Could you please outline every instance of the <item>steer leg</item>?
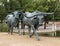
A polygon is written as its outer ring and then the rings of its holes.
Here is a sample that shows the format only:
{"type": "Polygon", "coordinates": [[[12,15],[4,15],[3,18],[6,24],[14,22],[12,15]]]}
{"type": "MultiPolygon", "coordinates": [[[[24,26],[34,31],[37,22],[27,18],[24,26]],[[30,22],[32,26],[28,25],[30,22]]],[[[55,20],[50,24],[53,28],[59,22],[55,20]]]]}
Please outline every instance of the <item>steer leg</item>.
{"type": "Polygon", "coordinates": [[[19,22],[16,27],[17,27],[18,32],[19,36],[21,34],[19,26],[19,22]]]}
{"type": "MultiPolygon", "coordinates": [[[[33,25],[30,27],[32,27],[33,33],[36,37],[37,40],[39,41],[40,40],[38,35],[33,25]]],[[[31,36],[32,36],[32,35],[31,34],[31,36]]]]}
{"type": "Polygon", "coordinates": [[[25,35],[25,31],[24,28],[25,30],[25,25],[23,25],[23,35],[25,35]]]}
{"type": "Polygon", "coordinates": [[[29,37],[31,37],[31,26],[29,26],[29,37]]]}
{"type": "Polygon", "coordinates": [[[11,36],[13,32],[13,27],[12,25],[10,30],[11,36]]]}
{"type": "Polygon", "coordinates": [[[20,29],[18,26],[17,28],[19,36],[21,34],[20,29]]]}
{"type": "Polygon", "coordinates": [[[10,32],[10,25],[8,28],[8,35],[10,32]]]}
{"type": "Polygon", "coordinates": [[[8,35],[10,33],[11,27],[8,23],[8,35]]]}

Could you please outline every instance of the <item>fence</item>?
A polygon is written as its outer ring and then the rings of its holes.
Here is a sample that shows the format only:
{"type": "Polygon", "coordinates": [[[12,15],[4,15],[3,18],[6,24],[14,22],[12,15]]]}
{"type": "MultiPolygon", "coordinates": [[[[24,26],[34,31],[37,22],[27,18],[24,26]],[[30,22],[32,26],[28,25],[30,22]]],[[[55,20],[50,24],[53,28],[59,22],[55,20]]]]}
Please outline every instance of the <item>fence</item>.
{"type": "Polygon", "coordinates": [[[49,25],[48,23],[45,30],[44,27],[45,26],[41,26],[40,25],[39,30],[38,32],[45,33],[51,33],[52,36],[56,36],[56,31],[60,30],[60,22],[49,22],[49,25]]]}
{"type": "MultiPolygon", "coordinates": [[[[53,36],[56,36],[56,31],[60,30],[60,22],[48,22],[50,23],[46,25],[46,29],[44,29],[44,25],[39,27],[37,31],[39,33],[49,33],[53,36]]],[[[25,30],[25,32],[28,32],[28,27],[26,25],[25,30]]],[[[20,27],[21,29],[21,25],[20,23],[20,27]]]]}

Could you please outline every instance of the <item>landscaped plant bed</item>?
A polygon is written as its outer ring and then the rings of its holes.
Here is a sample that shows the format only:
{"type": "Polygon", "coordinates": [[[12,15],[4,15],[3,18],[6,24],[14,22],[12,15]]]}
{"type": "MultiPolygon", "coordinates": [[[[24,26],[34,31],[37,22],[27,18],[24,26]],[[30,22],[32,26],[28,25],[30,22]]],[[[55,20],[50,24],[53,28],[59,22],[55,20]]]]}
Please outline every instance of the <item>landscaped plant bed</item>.
{"type": "Polygon", "coordinates": [[[60,37],[60,31],[59,29],[56,33],[56,36],[59,37],[60,37]]]}
{"type": "Polygon", "coordinates": [[[6,23],[0,23],[0,32],[7,32],[8,31],[8,27],[6,23]]]}

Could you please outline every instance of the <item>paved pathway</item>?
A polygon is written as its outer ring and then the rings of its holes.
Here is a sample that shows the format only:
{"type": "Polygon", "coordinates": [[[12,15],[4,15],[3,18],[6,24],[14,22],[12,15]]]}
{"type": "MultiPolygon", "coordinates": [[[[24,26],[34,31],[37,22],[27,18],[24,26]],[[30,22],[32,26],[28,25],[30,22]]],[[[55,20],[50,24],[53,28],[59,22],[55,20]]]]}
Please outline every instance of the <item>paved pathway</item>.
{"type": "Polygon", "coordinates": [[[4,33],[0,32],[0,46],[60,46],[60,38],[50,37],[48,37],[40,36],[40,41],[36,41],[35,37],[34,36],[31,38],[30,39],[28,35],[22,35],[20,36],[16,33],[15,33],[12,35],[9,34],[4,32],[2,32],[4,33]]]}

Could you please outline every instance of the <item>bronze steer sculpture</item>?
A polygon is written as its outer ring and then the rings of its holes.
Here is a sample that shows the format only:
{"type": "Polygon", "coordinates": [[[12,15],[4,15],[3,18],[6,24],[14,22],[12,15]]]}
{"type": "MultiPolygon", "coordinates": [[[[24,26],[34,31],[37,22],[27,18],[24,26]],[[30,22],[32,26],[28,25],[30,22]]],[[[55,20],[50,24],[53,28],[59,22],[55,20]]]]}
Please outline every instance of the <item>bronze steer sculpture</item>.
{"type": "Polygon", "coordinates": [[[24,30],[26,24],[29,28],[29,36],[32,37],[33,33],[35,35],[37,40],[39,41],[40,40],[38,35],[36,31],[36,30],[38,27],[43,25],[44,20],[44,16],[51,14],[54,14],[52,13],[46,13],[38,11],[35,11],[31,13],[29,12],[25,12],[22,16],[22,20],[21,20],[23,24],[22,25],[23,32],[25,35],[24,30]],[[31,30],[32,28],[33,32],[32,34],[31,30]]]}
{"type": "Polygon", "coordinates": [[[21,14],[21,11],[17,10],[13,12],[12,13],[7,15],[6,18],[6,22],[9,28],[8,33],[11,33],[12,35],[13,31],[13,27],[17,27],[18,31],[19,35],[20,34],[19,23],[20,18],[21,14]]]}

